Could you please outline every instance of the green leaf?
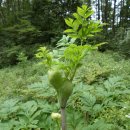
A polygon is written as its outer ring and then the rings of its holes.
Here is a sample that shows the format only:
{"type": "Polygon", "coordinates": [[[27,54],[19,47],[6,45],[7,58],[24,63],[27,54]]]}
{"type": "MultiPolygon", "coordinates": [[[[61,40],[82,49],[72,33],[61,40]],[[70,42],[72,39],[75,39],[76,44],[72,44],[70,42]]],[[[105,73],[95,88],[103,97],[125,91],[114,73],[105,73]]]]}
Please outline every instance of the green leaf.
{"type": "Polygon", "coordinates": [[[86,42],[86,41],[89,37],[93,37],[94,35],[92,34],[97,33],[102,31],[101,26],[102,28],[100,21],[96,21],[87,19],[88,18],[94,13],[93,9],[92,11],[90,7],[89,9],[88,6],[84,5],[81,6],[83,7],[77,7],[77,12],[75,13],[73,13],[74,18],[65,19],[66,24],[70,27],[72,28],[72,30],[68,29],[70,30],[66,30],[64,31],[68,33],[68,37],[69,36],[72,38],[80,39],[80,43],[84,43],[82,41],[86,42]]]}
{"type": "Polygon", "coordinates": [[[9,122],[3,122],[1,123],[0,121],[0,130],[11,130],[12,129],[14,124],[13,123],[12,121],[7,121],[9,122]]]}
{"type": "Polygon", "coordinates": [[[79,6],[77,9],[78,14],[83,17],[84,17],[85,12],[86,11],[81,8],[79,6]]]}
{"type": "Polygon", "coordinates": [[[78,20],[75,20],[73,23],[73,28],[74,32],[78,30],[80,24],[79,24],[78,20]]]}
{"type": "Polygon", "coordinates": [[[67,29],[63,32],[67,33],[76,32],[72,29],[67,29]]]}
{"type": "Polygon", "coordinates": [[[95,11],[89,10],[90,11],[86,12],[84,17],[87,18],[91,16],[94,12],[95,11]]]}
{"type": "Polygon", "coordinates": [[[90,34],[86,36],[90,37],[93,37],[95,35],[92,34],[90,34]]]}
{"type": "Polygon", "coordinates": [[[99,29],[95,29],[91,32],[94,33],[101,32],[103,30],[101,29],[97,28],[99,29]]]}
{"type": "Polygon", "coordinates": [[[89,107],[93,107],[93,106],[96,102],[96,97],[87,92],[84,92],[81,98],[81,100],[84,105],[84,106],[89,107]]]}
{"type": "Polygon", "coordinates": [[[30,108],[29,113],[31,117],[36,111],[38,107],[36,106],[38,105],[34,105],[30,108]]]}
{"type": "Polygon", "coordinates": [[[107,42],[103,42],[95,45],[97,47],[101,46],[105,44],[109,44],[107,42]]]}
{"type": "Polygon", "coordinates": [[[76,13],[73,13],[73,16],[77,19],[79,19],[80,16],[76,13]]]}
{"type": "Polygon", "coordinates": [[[34,119],[39,116],[40,116],[40,115],[42,111],[40,110],[38,111],[37,111],[33,114],[32,119],[34,119]]]}
{"type": "Polygon", "coordinates": [[[75,33],[73,34],[68,34],[69,36],[76,39],[80,37],[75,33]]]}
{"type": "Polygon", "coordinates": [[[65,19],[65,23],[69,26],[72,27],[73,25],[73,19],[69,18],[70,19],[65,19]]]}
{"type": "Polygon", "coordinates": [[[75,13],[73,13],[73,15],[76,19],[77,21],[78,19],[79,24],[82,24],[83,22],[83,20],[79,14],[75,13]]]}
{"type": "Polygon", "coordinates": [[[83,29],[81,28],[78,33],[78,36],[81,38],[83,34],[83,29]]]}
{"type": "Polygon", "coordinates": [[[98,104],[96,104],[95,106],[94,104],[93,111],[94,113],[98,113],[101,112],[103,108],[102,109],[102,105],[98,104]]]}
{"type": "Polygon", "coordinates": [[[86,11],[88,9],[87,5],[82,5],[82,8],[86,11]]]}

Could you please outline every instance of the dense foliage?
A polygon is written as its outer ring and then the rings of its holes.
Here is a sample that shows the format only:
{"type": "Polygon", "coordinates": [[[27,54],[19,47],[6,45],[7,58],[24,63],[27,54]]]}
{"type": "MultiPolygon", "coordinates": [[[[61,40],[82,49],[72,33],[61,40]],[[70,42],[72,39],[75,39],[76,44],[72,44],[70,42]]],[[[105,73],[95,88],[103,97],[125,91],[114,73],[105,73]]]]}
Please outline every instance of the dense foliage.
{"type": "MultiPolygon", "coordinates": [[[[123,130],[129,130],[129,111],[130,113],[129,104],[129,88],[130,70],[129,68],[130,64],[130,60],[123,60],[123,58],[116,53],[108,52],[104,54],[97,52],[93,52],[86,57],[83,62],[83,66],[77,71],[74,81],[77,85],[75,87],[73,93],[68,102],[67,108],[68,118],[67,117],[68,125],[68,129],[72,130],[76,129],[89,130],[96,130],[94,129],[103,130],[112,130],[116,129],[123,130]]],[[[59,112],[59,106],[57,103],[57,99],[55,90],[51,87],[48,86],[48,79],[46,75],[46,69],[41,65],[34,63],[25,63],[24,70],[21,64],[15,67],[11,68],[7,68],[0,71],[1,100],[0,115],[0,121],[1,119],[0,128],[3,130],[10,130],[12,127],[16,129],[25,128],[31,129],[32,128],[44,128],[45,130],[52,129],[59,129],[58,122],[60,123],[60,120],[56,120],[51,118],[51,114],[55,112],[59,112]],[[5,98],[7,100],[4,102],[5,98]]]]}
{"type": "MultiPolygon", "coordinates": [[[[94,38],[89,38],[89,43],[94,44],[98,42],[107,41],[114,44],[110,45],[112,46],[106,45],[108,46],[103,46],[101,50],[111,49],[123,52],[128,52],[123,54],[127,55],[130,50],[126,50],[127,46],[126,44],[122,46],[117,42],[118,48],[115,49],[115,43],[120,27],[124,29],[121,35],[124,35],[124,38],[120,40],[125,40],[126,34],[124,34],[129,26],[130,21],[129,10],[130,3],[129,0],[104,0],[106,1],[92,0],[94,1],[88,0],[87,2],[82,0],[74,0],[76,1],[70,0],[65,1],[59,0],[21,0],[1,0],[0,3],[0,50],[1,48],[0,57],[1,57],[0,64],[0,69],[4,66],[9,66],[10,64],[14,64],[18,63],[17,58],[18,52],[25,52],[29,59],[33,57],[34,50],[36,50],[35,46],[36,47],[42,44],[51,45],[55,45],[62,35],[63,31],[66,27],[64,20],[64,18],[68,18],[68,16],[72,16],[72,14],[76,11],[77,7],[83,3],[88,4],[89,7],[93,8],[95,13],[88,19],[93,19],[102,21],[103,23],[107,23],[103,30],[103,33],[99,34],[94,38]],[[113,40],[114,34],[115,36],[113,40]]],[[[122,41],[119,43],[124,44],[122,41]]],[[[76,15],[73,16],[76,17],[76,15]]]]}
{"type": "Polygon", "coordinates": [[[102,1],[96,0],[87,2],[80,0],[71,1],[53,0],[1,0],[0,3],[0,50],[1,48],[0,57],[0,70],[0,130],[62,130],[89,130],[130,130],[130,95],[130,61],[128,56],[130,55],[129,46],[130,39],[129,20],[129,6],[130,4],[128,0],[122,0],[118,1],[114,0],[109,0],[102,1]],[[96,8],[97,16],[95,16],[90,6],[94,7],[96,8]],[[118,52],[108,51],[109,49],[110,49],[118,52]],[[105,51],[103,54],[98,50],[105,51]],[[85,3],[81,6],[76,6],[81,4],[85,3]],[[10,65],[18,64],[15,66],[10,66],[10,65]],[[65,110],[67,114],[67,119],[66,117],[65,110]]]}

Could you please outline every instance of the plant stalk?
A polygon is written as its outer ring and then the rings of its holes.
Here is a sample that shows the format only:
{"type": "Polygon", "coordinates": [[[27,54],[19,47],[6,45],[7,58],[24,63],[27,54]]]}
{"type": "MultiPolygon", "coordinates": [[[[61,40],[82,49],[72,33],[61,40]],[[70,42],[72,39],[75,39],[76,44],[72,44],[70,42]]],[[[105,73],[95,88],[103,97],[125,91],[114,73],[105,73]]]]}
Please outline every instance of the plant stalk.
{"type": "Polygon", "coordinates": [[[72,78],[71,76],[70,81],[72,81],[75,75],[77,68],[77,66],[76,66],[73,73],[72,78]]]}
{"type": "Polygon", "coordinates": [[[67,130],[66,117],[66,113],[65,108],[61,108],[61,122],[62,130],[67,130]]]}

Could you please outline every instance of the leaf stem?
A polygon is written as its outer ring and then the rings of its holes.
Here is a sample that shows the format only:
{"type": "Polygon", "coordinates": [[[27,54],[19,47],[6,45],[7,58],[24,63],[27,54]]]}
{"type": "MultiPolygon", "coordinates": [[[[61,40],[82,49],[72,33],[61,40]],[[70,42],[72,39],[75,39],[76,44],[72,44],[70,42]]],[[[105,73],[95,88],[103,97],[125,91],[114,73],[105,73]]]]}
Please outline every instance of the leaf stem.
{"type": "Polygon", "coordinates": [[[72,81],[75,75],[77,68],[77,64],[76,66],[73,73],[72,78],[71,76],[70,81],[72,81]]]}
{"type": "Polygon", "coordinates": [[[61,108],[61,122],[62,130],[67,130],[66,117],[66,113],[65,108],[61,108]]]}

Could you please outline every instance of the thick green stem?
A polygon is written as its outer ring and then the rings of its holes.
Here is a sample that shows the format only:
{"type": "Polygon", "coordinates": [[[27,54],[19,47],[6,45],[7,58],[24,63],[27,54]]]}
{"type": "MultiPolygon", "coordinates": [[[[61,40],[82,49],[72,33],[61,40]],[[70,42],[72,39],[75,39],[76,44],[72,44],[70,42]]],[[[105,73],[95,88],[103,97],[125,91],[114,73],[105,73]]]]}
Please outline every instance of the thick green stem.
{"type": "Polygon", "coordinates": [[[57,124],[58,130],[60,130],[60,123],[58,119],[56,122],[57,124]]]}
{"type": "Polygon", "coordinates": [[[72,81],[75,75],[77,68],[77,64],[76,66],[73,73],[72,78],[71,76],[70,81],[72,81]]]}
{"type": "Polygon", "coordinates": [[[67,130],[66,115],[65,108],[61,108],[61,122],[62,130],[67,130]]]}
{"type": "Polygon", "coordinates": [[[81,40],[81,47],[83,44],[83,40],[81,40]]]}

